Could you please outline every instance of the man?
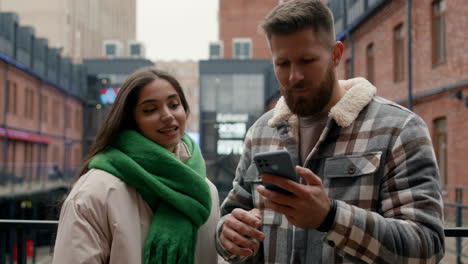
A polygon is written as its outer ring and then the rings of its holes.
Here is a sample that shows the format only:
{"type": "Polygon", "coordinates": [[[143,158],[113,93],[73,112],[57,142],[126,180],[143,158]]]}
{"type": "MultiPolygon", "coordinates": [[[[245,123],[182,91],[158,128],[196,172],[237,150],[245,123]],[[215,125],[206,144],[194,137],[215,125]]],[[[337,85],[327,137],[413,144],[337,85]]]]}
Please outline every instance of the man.
{"type": "Polygon", "coordinates": [[[268,15],[261,26],[266,34],[282,96],[273,110],[266,113],[249,129],[245,139],[244,149],[233,184],[233,188],[222,205],[221,212],[223,216],[218,225],[216,240],[217,250],[226,260],[236,263],[438,263],[444,253],[443,214],[438,170],[428,131],[422,119],[407,109],[375,95],[377,89],[363,77],[337,82],[335,71],[343,52],[343,44],[335,41],[333,17],[329,9],[318,0],[293,0],[278,6],[268,15]],[[300,184],[275,175],[259,175],[252,160],[255,153],[286,149],[298,165],[296,170],[301,179],[300,184]],[[274,184],[292,193],[288,195],[266,189],[262,182],[274,184]]]}

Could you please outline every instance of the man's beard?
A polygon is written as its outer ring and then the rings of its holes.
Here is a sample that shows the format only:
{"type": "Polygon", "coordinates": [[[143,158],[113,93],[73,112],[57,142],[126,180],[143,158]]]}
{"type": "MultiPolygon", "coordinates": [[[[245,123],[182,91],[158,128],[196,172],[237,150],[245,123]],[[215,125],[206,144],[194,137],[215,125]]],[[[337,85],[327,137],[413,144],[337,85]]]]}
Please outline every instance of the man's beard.
{"type": "Polygon", "coordinates": [[[291,87],[288,89],[283,88],[285,100],[290,110],[295,114],[301,117],[305,117],[313,115],[322,111],[329,102],[332,96],[333,88],[336,78],[331,66],[333,65],[330,63],[327,70],[326,74],[321,82],[315,87],[306,87],[309,93],[305,96],[296,96],[296,97],[292,94],[295,88],[304,88],[304,82],[301,82],[295,85],[295,87],[291,87]]]}

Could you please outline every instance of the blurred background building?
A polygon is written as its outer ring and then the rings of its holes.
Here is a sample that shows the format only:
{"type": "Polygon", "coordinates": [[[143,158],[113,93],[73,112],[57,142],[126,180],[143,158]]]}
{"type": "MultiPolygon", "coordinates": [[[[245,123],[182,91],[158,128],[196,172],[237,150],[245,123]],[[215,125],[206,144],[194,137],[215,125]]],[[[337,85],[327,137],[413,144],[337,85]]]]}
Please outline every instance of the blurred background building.
{"type": "Polygon", "coordinates": [[[44,1],[12,0],[1,0],[0,5],[0,12],[12,12],[17,14],[22,25],[29,25],[35,28],[37,37],[48,38],[50,46],[61,50],[60,55],[71,58],[73,62],[79,63],[85,58],[97,58],[105,56],[124,57],[132,56],[132,51],[138,49],[139,44],[136,40],[136,0],[49,0],[45,3],[44,1]]]}

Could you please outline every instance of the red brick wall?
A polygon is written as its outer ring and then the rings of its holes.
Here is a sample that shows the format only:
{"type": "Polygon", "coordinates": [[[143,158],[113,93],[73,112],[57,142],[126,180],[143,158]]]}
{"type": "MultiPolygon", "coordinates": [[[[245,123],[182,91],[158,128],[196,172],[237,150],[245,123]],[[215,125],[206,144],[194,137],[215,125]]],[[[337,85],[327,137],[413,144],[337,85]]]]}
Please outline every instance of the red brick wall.
{"type": "Polygon", "coordinates": [[[269,59],[270,55],[266,39],[263,33],[259,30],[259,26],[264,17],[278,4],[278,0],[264,0],[260,1],[244,0],[219,0],[219,39],[223,42],[224,50],[224,58],[232,58],[233,53],[232,48],[232,42],[233,38],[252,38],[252,58],[257,59],[269,59]]]}
{"type": "Polygon", "coordinates": [[[38,97],[39,91],[38,87],[40,83],[39,80],[20,70],[14,67],[9,67],[8,72],[8,79],[10,83],[10,87],[13,89],[14,84],[16,84],[16,113],[7,113],[6,119],[8,126],[22,128],[29,130],[37,130],[39,127],[39,111],[37,111],[39,103],[38,97]],[[32,106],[26,103],[26,96],[27,90],[33,91],[33,102],[32,106]],[[27,112],[28,107],[33,107],[33,118],[27,116],[27,112]]]}
{"type": "MultiPolygon", "coordinates": [[[[13,66],[9,66],[7,76],[12,88],[16,85],[16,113],[10,112],[6,114],[6,125],[11,129],[34,133],[36,133],[40,130],[42,134],[50,138],[52,142],[48,145],[43,145],[40,160],[41,163],[57,163],[62,171],[65,156],[70,161],[67,165],[73,168],[79,166],[82,161],[83,110],[83,105],[81,101],[73,97],[67,95],[63,92],[48,84],[42,83],[42,88],[40,80],[13,66]],[[26,102],[27,93],[28,89],[32,95],[32,104],[26,102]],[[32,117],[26,114],[28,107],[32,107],[32,117]],[[65,116],[65,105],[67,105],[71,115],[65,116]],[[70,123],[69,127],[65,129],[65,120],[70,123]],[[57,123],[54,123],[53,116],[56,116],[57,123]],[[67,144],[69,151],[65,150],[65,142],[67,144]],[[65,154],[65,151],[69,155],[69,159],[65,154]],[[47,103],[42,102],[46,98],[47,103]],[[64,136],[67,141],[64,141],[64,136]]],[[[8,140],[9,152],[7,155],[9,163],[21,164],[25,162],[35,162],[39,161],[39,144],[34,142],[30,148],[31,143],[18,140],[8,140]],[[15,149],[15,154],[13,158],[11,151],[13,145],[15,149]]],[[[5,103],[4,99],[5,93],[4,71],[6,66],[4,62],[0,60],[0,103],[1,125],[4,124],[3,118],[4,114],[5,103]]],[[[4,156],[3,142],[4,138],[0,138],[1,142],[0,157],[4,156]]],[[[21,173],[24,168],[17,168],[16,172],[21,173]]],[[[0,162],[4,162],[2,158],[0,162]]]]}
{"type": "MultiPolygon", "coordinates": [[[[466,52],[466,30],[468,23],[466,16],[468,12],[468,6],[464,0],[447,0],[446,16],[447,32],[447,62],[440,65],[432,65],[431,27],[431,8],[432,0],[412,1],[411,23],[412,27],[412,82],[413,96],[426,92],[435,90],[468,79],[468,52],[466,52]]],[[[407,28],[406,0],[392,0],[351,34],[354,44],[354,76],[367,77],[366,49],[368,44],[373,43],[374,47],[375,83],[378,95],[394,101],[401,100],[408,97],[408,64],[404,63],[404,80],[394,83],[393,60],[393,32],[395,27],[402,22],[405,32],[407,28]]],[[[451,92],[441,93],[413,102],[413,110],[424,119],[432,136],[433,132],[433,121],[440,117],[447,117],[447,149],[448,153],[447,184],[456,185],[468,186],[468,177],[464,177],[468,170],[468,159],[465,154],[468,147],[468,109],[465,105],[465,99],[468,95],[468,87],[460,87],[463,91],[463,101],[456,99],[451,92]]],[[[220,0],[219,19],[219,35],[224,45],[224,58],[232,58],[232,39],[238,37],[252,37],[253,49],[253,58],[269,59],[270,55],[266,40],[263,34],[258,32],[258,26],[265,15],[269,13],[272,8],[278,4],[278,0],[258,1],[238,0],[234,1],[220,0]]],[[[345,71],[344,67],[346,59],[351,57],[350,41],[344,40],[345,50],[340,65],[337,69],[338,78],[343,79],[345,71]]],[[[407,34],[405,33],[405,45],[404,56],[408,56],[407,41],[407,34]]]]}
{"type": "MultiPolygon", "coordinates": [[[[465,16],[468,12],[468,6],[463,0],[447,1],[446,17],[447,29],[447,60],[445,64],[432,66],[431,27],[431,0],[412,1],[412,82],[413,96],[421,93],[435,90],[468,79],[468,54],[465,50],[465,32],[461,29],[468,28],[468,21],[465,16]]],[[[397,83],[393,82],[393,28],[402,21],[406,32],[406,6],[404,0],[393,0],[351,34],[355,52],[354,75],[367,77],[366,48],[369,43],[374,43],[375,84],[379,95],[392,100],[397,101],[408,97],[408,71],[407,62],[405,62],[405,76],[403,81],[397,83]]],[[[432,135],[434,130],[433,121],[440,117],[446,117],[447,123],[447,184],[452,185],[468,186],[468,178],[466,174],[468,170],[468,159],[466,153],[468,146],[468,109],[465,105],[465,99],[468,95],[468,87],[460,87],[463,91],[463,100],[456,99],[452,93],[441,93],[413,102],[413,110],[424,119],[432,135]]],[[[351,49],[348,41],[344,40],[345,48],[343,57],[337,72],[339,80],[344,77],[344,62],[351,57],[351,49]]],[[[407,37],[405,33],[405,59],[407,56],[407,37]]]]}
{"type": "Polygon", "coordinates": [[[0,59],[0,124],[3,124],[4,122],[4,116],[5,104],[4,106],[5,100],[5,70],[6,64],[2,61],[0,59]]]}

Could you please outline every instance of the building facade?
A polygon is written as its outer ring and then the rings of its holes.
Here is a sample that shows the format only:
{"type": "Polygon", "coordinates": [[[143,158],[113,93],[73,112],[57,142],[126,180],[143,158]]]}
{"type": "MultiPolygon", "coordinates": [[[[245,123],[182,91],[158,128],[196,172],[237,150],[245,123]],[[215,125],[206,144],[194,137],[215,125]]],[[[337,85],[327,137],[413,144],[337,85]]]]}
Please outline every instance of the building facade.
{"type": "Polygon", "coordinates": [[[96,58],[105,56],[106,43],[114,44],[115,48],[115,56],[130,56],[130,49],[133,42],[136,38],[136,0],[102,0],[98,1],[88,0],[42,0],[38,1],[18,0],[1,0],[0,5],[0,12],[13,12],[17,14],[24,25],[34,25],[38,37],[47,38],[51,47],[59,48],[62,56],[70,57],[74,63],[79,63],[85,58],[96,58]]]}
{"type": "MultiPolygon", "coordinates": [[[[410,108],[424,120],[430,131],[440,170],[442,184],[446,186],[444,200],[455,201],[455,186],[468,188],[468,179],[465,175],[468,169],[466,152],[468,139],[467,128],[468,106],[468,56],[463,51],[465,43],[464,31],[459,29],[468,27],[467,15],[468,11],[468,2],[453,0],[389,1],[362,1],[347,1],[351,6],[344,6],[343,1],[327,1],[335,14],[335,25],[337,29],[337,39],[344,43],[345,49],[338,73],[340,79],[360,76],[369,79],[377,88],[377,94],[410,108]]],[[[464,195],[464,204],[468,203],[468,196],[464,195]]]]}
{"type": "Polygon", "coordinates": [[[220,197],[220,201],[224,200],[226,194],[231,189],[231,185],[242,150],[244,137],[248,129],[265,110],[265,101],[278,91],[278,85],[273,73],[273,68],[270,60],[247,60],[217,59],[213,60],[200,61],[200,147],[206,162],[207,176],[216,184],[220,197]]]}
{"type": "MultiPolygon", "coordinates": [[[[343,42],[345,47],[342,60],[337,70],[338,78],[343,79],[361,76],[370,80],[377,88],[377,94],[411,108],[424,119],[431,133],[441,172],[441,182],[446,185],[468,186],[468,178],[463,175],[468,168],[465,155],[468,139],[466,118],[468,118],[467,97],[468,80],[467,55],[460,51],[464,49],[464,31],[460,30],[468,25],[467,15],[468,3],[461,0],[426,0],[416,1],[394,0],[329,0],[324,1],[330,8],[334,15],[337,39],[343,42]]],[[[231,58],[236,53],[235,48],[236,39],[243,39],[250,44],[250,58],[259,58],[270,59],[267,43],[263,34],[258,29],[262,19],[276,5],[285,1],[237,1],[219,0],[219,31],[221,50],[215,46],[212,58],[231,58]]]]}
{"type": "MultiPolygon", "coordinates": [[[[12,218],[21,216],[20,200],[27,200],[30,205],[40,203],[40,199],[31,198],[46,194],[50,198],[67,189],[66,181],[71,178],[82,161],[83,153],[83,96],[87,90],[86,70],[83,65],[70,63],[72,59],[60,56],[57,50],[48,46],[48,39],[36,38],[32,27],[23,26],[15,13],[0,13],[1,26],[0,37],[0,188],[1,218],[12,218]]],[[[51,212],[50,217],[55,218],[55,214],[51,212]]]]}

